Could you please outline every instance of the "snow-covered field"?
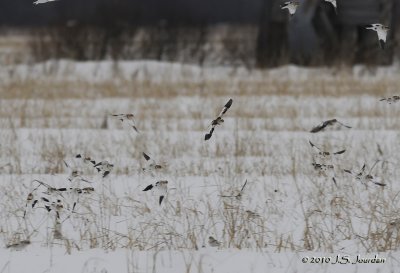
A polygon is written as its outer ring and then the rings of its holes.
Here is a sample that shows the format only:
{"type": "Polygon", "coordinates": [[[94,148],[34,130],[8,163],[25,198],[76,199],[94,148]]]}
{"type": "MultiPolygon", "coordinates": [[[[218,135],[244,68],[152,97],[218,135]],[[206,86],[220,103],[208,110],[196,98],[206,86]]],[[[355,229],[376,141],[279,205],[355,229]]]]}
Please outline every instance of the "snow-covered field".
{"type": "Polygon", "coordinates": [[[378,101],[384,97],[396,95],[400,84],[397,66],[373,69],[363,67],[306,69],[291,66],[265,71],[250,71],[240,68],[203,68],[189,65],[149,62],[116,62],[81,63],[59,61],[27,66],[0,67],[0,240],[4,247],[0,249],[0,272],[72,272],[339,272],[395,272],[400,270],[400,231],[399,200],[400,186],[398,182],[400,111],[399,105],[378,101]],[[36,188],[34,193],[48,198],[60,199],[63,205],[58,223],[54,211],[48,212],[42,202],[24,214],[28,194],[36,188]],[[53,187],[94,187],[94,193],[80,195],[73,214],[72,207],[75,199],[66,193],[52,196],[44,194],[46,188],[33,180],[39,180],[53,187]],[[91,165],[74,158],[79,152],[98,161],[106,160],[115,165],[113,171],[103,179],[91,165]],[[204,142],[207,127],[230,97],[234,103],[226,114],[224,124],[217,127],[211,140],[204,142]],[[322,121],[334,117],[353,128],[311,134],[310,129],[322,121]],[[168,192],[160,207],[157,192],[142,192],[145,187],[160,180],[169,180],[168,192]],[[369,182],[364,184],[343,170],[359,171],[364,164],[375,180],[387,185],[382,187],[369,182]],[[309,140],[328,151],[346,149],[346,153],[327,159],[315,159],[309,140]],[[109,115],[116,113],[134,113],[139,134],[109,115]],[[142,171],[147,165],[141,153],[147,153],[165,168],[153,172],[142,171]],[[88,182],[69,182],[70,170],[65,166],[64,161],[81,171],[88,182]],[[335,169],[325,172],[316,171],[312,165],[314,158],[318,163],[333,164],[335,169]],[[359,258],[385,258],[382,264],[352,263],[359,258]],[[221,242],[218,248],[208,244],[209,235],[221,242]],[[25,247],[6,247],[29,239],[25,247]],[[345,264],[335,264],[337,256],[345,264]]]}

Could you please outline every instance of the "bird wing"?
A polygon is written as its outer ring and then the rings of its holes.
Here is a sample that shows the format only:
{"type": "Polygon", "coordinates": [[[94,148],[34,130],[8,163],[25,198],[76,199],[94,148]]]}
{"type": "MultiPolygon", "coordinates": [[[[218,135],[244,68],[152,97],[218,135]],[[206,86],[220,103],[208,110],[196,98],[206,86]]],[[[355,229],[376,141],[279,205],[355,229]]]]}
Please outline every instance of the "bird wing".
{"type": "Polygon", "coordinates": [[[138,134],[139,132],[135,125],[132,125],[132,127],[138,134]]]}
{"type": "Polygon", "coordinates": [[[218,116],[218,117],[222,117],[227,111],[231,106],[233,102],[232,98],[231,100],[230,98],[228,102],[227,102],[218,116]]]}
{"type": "Polygon", "coordinates": [[[321,149],[314,144],[309,140],[309,145],[310,143],[311,147],[317,150],[319,151],[317,152],[321,152],[321,149]]]}
{"type": "Polygon", "coordinates": [[[342,126],[346,127],[347,128],[352,128],[352,127],[344,124],[338,121],[336,122],[342,126]]]}
{"type": "Polygon", "coordinates": [[[210,131],[210,132],[205,135],[205,141],[209,140],[212,136],[213,133],[215,129],[215,126],[213,126],[210,131]]]}
{"type": "Polygon", "coordinates": [[[379,186],[382,186],[383,187],[387,185],[384,183],[373,181],[372,180],[373,183],[379,186]]]}
{"type": "Polygon", "coordinates": [[[344,149],[337,152],[332,153],[335,155],[337,155],[342,154],[346,152],[346,149],[344,149]]]}
{"type": "Polygon", "coordinates": [[[142,152],[143,155],[146,161],[149,161],[150,159],[150,158],[146,153],[142,152]]]}
{"type": "Polygon", "coordinates": [[[152,189],[154,187],[153,184],[151,184],[147,186],[143,191],[147,191],[152,189]]]}
{"type": "Polygon", "coordinates": [[[312,133],[316,133],[322,131],[327,125],[327,123],[325,122],[323,122],[313,128],[312,129],[310,132],[312,133]]]}

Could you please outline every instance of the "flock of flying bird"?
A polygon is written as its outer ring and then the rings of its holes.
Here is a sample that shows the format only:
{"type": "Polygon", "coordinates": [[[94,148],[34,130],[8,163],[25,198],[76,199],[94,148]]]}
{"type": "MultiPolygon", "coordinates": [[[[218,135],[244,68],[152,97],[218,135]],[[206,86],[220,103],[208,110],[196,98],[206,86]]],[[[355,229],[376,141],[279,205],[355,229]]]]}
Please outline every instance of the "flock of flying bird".
{"type": "MultiPolygon", "coordinates": [[[[374,30],[377,34],[380,47],[384,50],[385,46],[388,30],[389,32],[389,27],[379,23],[374,23],[367,26],[366,25],[366,29],[374,30]]],[[[287,9],[290,15],[291,16],[292,16],[296,13],[297,9],[300,5],[300,1],[296,0],[292,0],[294,1],[288,1],[281,5],[281,9],[287,9]]],[[[337,13],[337,1],[335,0],[323,0],[332,4],[336,13],[337,13]]]]}
{"type": "MultiPolygon", "coordinates": [[[[89,156],[78,154],[74,157],[75,164],[68,163],[64,160],[64,164],[70,173],[67,179],[69,185],[59,188],[55,188],[44,182],[36,179],[31,183],[37,183],[36,187],[29,193],[26,199],[26,203],[23,218],[35,208],[43,208],[50,214],[54,214],[56,225],[60,225],[60,216],[61,212],[67,210],[73,214],[81,196],[90,194],[95,191],[94,187],[81,187],[81,183],[93,183],[85,178],[82,169],[88,168],[92,168],[100,174],[102,178],[106,178],[110,174],[114,167],[114,165],[105,160],[103,161],[97,161],[89,156]]],[[[145,192],[153,190],[158,197],[158,204],[161,205],[168,191],[168,180],[161,180],[147,186],[142,190],[145,192]]],[[[205,141],[210,139],[213,134],[216,127],[224,122],[222,118],[231,106],[234,101],[230,98],[217,117],[210,123],[211,128],[210,132],[205,135],[205,141]]],[[[147,163],[147,167],[142,168],[142,171],[148,172],[154,177],[154,172],[163,169],[163,165],[159,164],[146,153],[142,152],[143,157],[147,163]]],[[[139,134],[133,114],[129,113],[127,114],[112,114],[111,117],[115,118],[127,125],[127,127],[132,129],[139,134]]],[[[210,236],[209,241],[209,245],[218,245],[216,239],[214,242],[210,236]]],[[[13,244],[8,247],[18,248],[18,245],[13,244]]],[[[241,191],[243,191],[244,187],[247,183],[247,180],[241,191]]]]}
{"type": "MultiPolygon", "coordinates": [[[[84,178],[81,166],[73,166],[64,160],[64,165],[69,169],[70,173],[68,179],[70,186],[59,188],[52,187],[46,183],[38,180],[32,181],[39,184],[27,196],[24,217],[26,216],[27,212],[37,207],[42,203],[44,208],[49,212],[55,213],[57,219],[59,219],[61,210],[66,208],[63,204],[63,198],[68,205],[72,203],[72,213],[74,211],[79,198],[82,194],[89,194],[95,191],[93,187],[80,187],[82,183],[94,183],[84,178]],[[45,192],[40,192],[39,189],[45,187],[45,192]]],[[[104,178],[108,176],[115,166],[104,159],[104,161],[97,161],[90,157],[78,153],[73,159],[79,161],[78,165],[82,165],[86,167],[93,168],[104,178]]],[[[154,191],[159,197],[159,205],[161,205],[168,190],[168,180],[160,180],[144,188],[143,191],[154,191]]],[[[224,121],[222,117],[232,105],[233,100],[229,99],[218,116],[210,124],[211,128],[210,132],[205,135],[205,140],[209,140],[213,134],[216,126],[221,125],[224,121]]],[[[135,121],[133,114],[130,113],[126,114],[112,114],[111,116],[119,120],[123,123],[127,124],[128,128],[132,128],[137,133],[139,133],[135,121]]],[[[143,151],[142,154],[148,165],[142,169],[145,172],[150,172],[152,175],[154,171],[164,169],[163,165],[159,164],[143,151]]]]}
{"type": "MultiPolygon", "coordinates": [[[[44,208],[46,211],[55,215],[56,223],[59,223],[61,211],[67,210],[74,213],[76,205],[79,201],[80,196],[90,194],[95,191],[94,187],[81,187],[81,183],[94,183],[84,178],[85,177],[81,167],[76,167],[64,160],[64,165],[69,169],[70,173],[68,177],[69,185],[65,187],[55,188],[39,180],[33,180],[38,185],[27,196],[24,214],[24,219],[28,211],[32,211],[36,207],[44,208]],[[44,191],[40,192],[39,188],[44,188],[44,191]]],[[[335,151],[326,151],[309,140],[310,145],[313,150],[313,160],[312,165],[316,171],[326,176],[330,174],[333,181],[337,186],[335,175],[335,167],[332,161],[335,157],[339,156],[345,153],[346,149],[335,151]]],[[[107,161],[97,161],[90,157],[78,153],[74,158],[79,164],[94,169],[100,174],[102,178],[106,178],[112,171],[115,166],[107,161]]],[[[344,169],[343,171],[350,174],[357,180],[366,185],[369,181],[379,186],[386,186],[370,174],[375,165],[367,173],[365,163],[359,172],[344,169]]],[[[229,99],[215,119],[212,120],[209,126],[211,130],[205,134],[204,140],[207,141],[211,138],[217,126],[222,125],[224,121],[223,117],[233,104],[233,100],[229,99]]],[[[145,187],[142,191],[155,191],[155,194],[159,197],[158,202],[160,206],[168,192],[168,180],[160,180],[145,187]]],[[[333,129],[338,130],[342,128],[350,129],[352,127],[342,123],[336,119],[330,119],[323,122],[311,129],[310,133],[318,133],[326,130],[333,129]]],[[[130,114],[113,114],[112,117],[119,120],[137,133],[139,133],[135,122],[134,115],[130,114]]],[[[145,172],[149,171],[154,177],[153,172],[163,169],[164,166],[155,162],[149,155],[143,152],[142,154],[148,166],[141,169],[145,172]]],[[[379,101],[386,101],[389,105],[400,100],[399,95],[382,99],[379,101]]],[[[208,242],[210,246],[220,246],[220,243],[210,235],[208,242]]],[[[235,197],[239,200],[247,183],[247,179],[238,195],[232,196],[220,196],[223,197],[235,197]]]]}
{"type": "MultiPolygon", "coordinates": [[[[312,165],[317,172],[326,176],[330,176],[337,187],[336,174],[336,168],[334,162],[334,158],[345,153],[347,149],[343,149],[338,151],[325,151],[321,148],[314,144],[313,142],[309,141],[310,146],[313,150],[313,160],[312,165]]],[[[353,172],[352,170],[344,169],[342,170],[346,173],[348,173],[353,176],[356,180],[361,182],[366,187],[369,182],[379,186],[386,186],[386,184],[380,181],[380,179],[373,176],[371,173],[373,169],[380,160],[377,160],[367,174],[366,169],[366,165],[365,163],[359,172],[353,172]]],[[[316,133],[335,127],[337,129],[346,128],[348,129],[353,128],[340,122],[336,119],[331,119],[321,123],[310,131],[312,133],[316,133]]],[[[385,100],[387,101],[389,99],[381,99],[381,101],[385,100]]]]}
{"type": "MultiPolygon", "coordinates": [[[[68,179],[70,186],[59,188],[55,188],[39,180],[34,180],[38,185],[33,191],[28,194],[24,214],[24,219],[28,211],[38,207],[41,202],[44,208],[50,213],[54,213],[57,223],[60,218],[60,212],[66,209],[74,212],[80,196],[90,194],[96,190],[92,187],[80,187],[81,183],[93,183],[83,177],[83,172],[74,166],[64,161],[65,166],[71,171],[68,179]],[[37,192],[40,187],[45,187],[45,192],[37,192]],[[72,209],[68,208],[72,205],[72,209]]],[[[335,168],[332,159],[346,152],[345,148],[338,151],[325,151],[309,140],[309,143],[314,152],[312,165],[315,170],[326,175],[330,173],[333,182],[337,185],[335,174],[335,168]]],[[[88,156],[77,154],[74,159],[81,161],[80,163],[94,169],[104,178],[108,176],[115,166],[107,161],[97,161],[88,156]]],[[[371,182],[380,186],[386,186],[381,182],[371,175],[372,167],[367,174],[365,163],[359,172],[354,172],[350,170],[342,170],[352,175],[355,179],[360,181],[364,184],[371,182]]],[[[168,191],[168,180],[160,180],[144,188],[143,191],[155,191],[159,197],[158,202],[160,206],[168,191]]],[[[217,126],[224,123],[223,117],[234,101],[230,98],[217,117],[210,124],[211,129],[204,137],[205,141],[209,140],[212,136],[217,126]]],[[[311,133],[317,133],[333,127],[339,128],[352,128],[340,122],[336,119],[332,119],[323,122],[316,127],[312,128],[311,133]]],[[[377,32],[379,43],[382,49],[384,49],[387,35],[389,28],[381,24],[372,24],[366,28],[377,32]]],[[[133,114],[130,113],[126,114],[113,114],[112,117],[117,119],[131,127],[137,133],[139,133],[135,122],[135,118],[133,114]]],[[[157,164],[150,156],[143,152],[142,154],[148,165],[143,171],[148,171],[152,172],[165,168],[161,164],[157,164]]],[[[288,10],[290,15],[294,15],[300,3],[299,1],[289,1],[280,7],[288,10]]],[[[400,100],[400,95],[387,98],[380,99],[390,104],[394,103],[400,100]]],[[[222,244],[210,235],[208,242],[210,246],[218,247],[222,244]]],[[[34,4],[41,4],[57,0],[36,0],[34,4]]],[[[336,0],[323,0],[332,4],[336,12],[337,10],[336,0]]],[[[247,180],[239,194],[240,196],[247,182],[247,180]]]]}

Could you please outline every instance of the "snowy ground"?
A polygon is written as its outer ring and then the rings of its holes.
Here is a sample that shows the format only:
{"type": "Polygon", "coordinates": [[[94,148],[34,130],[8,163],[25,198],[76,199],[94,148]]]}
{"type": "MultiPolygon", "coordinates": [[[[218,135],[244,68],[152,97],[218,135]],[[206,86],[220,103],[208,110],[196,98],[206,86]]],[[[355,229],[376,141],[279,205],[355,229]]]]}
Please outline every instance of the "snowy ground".
{"type": "Polygon", "coordinates": [[[303,69],[291,66],[268,71],[249,71],[239,68],[203,68],[185,65],[148,62],[123,62],[77,63],[62,61],[26,66],[1,67],[0,72],[0,129],[0,240],[4,246],[0,251],[0,272],[63,272],[285,272],[396,272],[400,267],[397,250],[400,244],[398,164],[400,157],[398,151],[400,122],[398,105],[378,101],[383,97],[395,95],[399,84],[397,66],[372,70],[362,67],[350,69],[303,69]],[[79,182],[79,187],[94,187],[95,193],[80,196],[75,212],[71,213],[72,197],[60,195],[65,209],[60,212],[60,226],[55,225],[55,214],[47,212],[43,205],[24,214],[27,194],[38,186],[36,179],[55,187],[71,187],[63,160],[80,169],[91,183],[79,182]],[[346,149],[345,153],[323,162],[334,164],[334,171],[321,173],[313,169],[313,152],[308,140],[330,151],[346,149]],[[73,158],[79,152],[98,160],[107,160],[115,165],[110,175],[104,179],[92,168],[73,158]],[[204,142],[204,135],[210,122],[230,97],[234,103],[226,115],[225,123],[217,128],[211,140],[204,142]],[[328,118],[336,118],[353,128],[312,134],[309,129],[328,118]],[[369,182],[364,185],[342,170],[347,169],[358,172],[364,163],[373,176],[387,186],[381,187],[369,182]],[[159,180],[169,180],[169,192],[160,207],[156,193],[141,191],[148,185],[159,180]],[[110,113],[135,113],[140,135],[122,125],[110,113]],[[161,171],[151,173],[141,171],[146,164],[141,152],[145,152],[166,167],[161,171]],[[352,264],[358,254],[363,258],[386,258],[383,264],[352,264]],[[21,250],[5,247],[27,239],[31,243],[21,250]],[[349,258],[350,265],[334,264],[338,255],[349,258]],[[209,235],[221,242],[220,248],[207,245],[209,235]],[[222,196],[236,196],[247,179],[241,198],[222,196]],[[302,263],[303,257],[310,257],[308,262],[302,263]]]}

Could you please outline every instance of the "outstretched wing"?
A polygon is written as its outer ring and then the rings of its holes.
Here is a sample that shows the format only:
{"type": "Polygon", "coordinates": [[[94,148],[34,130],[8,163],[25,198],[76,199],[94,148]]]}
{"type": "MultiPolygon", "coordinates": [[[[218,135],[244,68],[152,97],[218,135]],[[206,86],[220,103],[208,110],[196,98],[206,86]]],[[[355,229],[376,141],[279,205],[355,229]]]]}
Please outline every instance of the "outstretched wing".
{"type": "Polygon", "coordinates": [[[318,125],[312,128],[313,129],[309,132],[313,133],[316,133],[322,131],[327,126],[327,122],[323,122],[318,125]]]}
{"type": "Polygon", "coordinates": [[[346,152],[346,149],[342,150],[341,150],[337,152],[332,153],[335,155],[337,155],[342,154],[346,152]]]}
{"type": "Polygon", "coordinates": [[[310,143],[311,147],[319,151],[320,153],[321,151],[321,149],[314,144],[309,140],[309,145],[310,143]]]}
{"type": "Polygon", "coordinates": [[[215,128],[215,126],[213,126],[210,131],[210,132],[205,135],[205,141],[209,140],[211,138],[215,128]]]}
{"type": "Polygon", "coordinates": [[[347,128],[352,128],[352,127],[344,124],[338,121],[336,122],[343,126],[347,128]]]}
{"type": "Polygon", "coordinates": [[[218,117],[222,117],[227,111],[231,106],[233,102],[232,98],[231,100],[230,98],[229,100],[225,105],[220,113],[218,117]]]}
{"type": "Polygon", "coordinates": [[[377,185],[383,187],[387,185],[384,183],[373,181],[372,182],[377,185]]]}
{"type": "Polygon", "coordinates": [[[142,152],[143,155],[146,161],[149,161],[150,159],[150,158],[146,153],[142,152]]]}
{"type": "Polygon", "coordinates": [[[132,125],[132,127],[138,134],[139,132],[136,126],[134,125],[132,125]]]}
{"type": "Polygon", "coordinates": [[[143,191],[148,191],[152,189],[154,187],[153,184],[151,184],[147,186],[143,191]]]}
{"type": "Polygon", "coordinates": [[[350,170],[344,169],[343,171],[345,172],[353,175],[352,171],[350,170]]]}

